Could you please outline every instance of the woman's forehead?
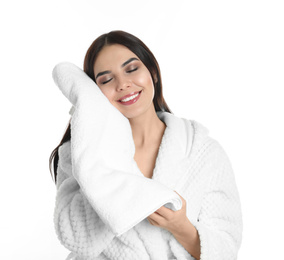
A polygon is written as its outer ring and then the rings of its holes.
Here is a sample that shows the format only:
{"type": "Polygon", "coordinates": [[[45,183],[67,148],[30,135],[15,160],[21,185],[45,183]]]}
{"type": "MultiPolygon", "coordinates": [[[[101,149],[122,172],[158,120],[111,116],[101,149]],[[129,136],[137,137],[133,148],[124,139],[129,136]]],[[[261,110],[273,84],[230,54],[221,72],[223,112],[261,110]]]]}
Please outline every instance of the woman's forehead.
{"type": "Polygon", "coordinates": [[[94,69],[103,69],[103,67],[107,66],[111,66],[112,64],[117,65],[121,65],[127,60],[130,58],[134,57],[138,59],[139,59],[136,55],[135,53],[134,53],[126,47],[122,45],[116,44],[112,44],[114,45],[108,45],[103,47],[103,48],[99,53],[94,65],[94,69]]]}

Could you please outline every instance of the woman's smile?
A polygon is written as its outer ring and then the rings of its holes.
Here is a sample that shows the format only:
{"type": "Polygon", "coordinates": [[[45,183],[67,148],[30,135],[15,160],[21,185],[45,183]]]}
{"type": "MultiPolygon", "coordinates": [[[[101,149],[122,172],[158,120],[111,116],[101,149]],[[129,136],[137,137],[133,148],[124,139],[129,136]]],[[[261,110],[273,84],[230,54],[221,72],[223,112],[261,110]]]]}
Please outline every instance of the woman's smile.
{"type": "Polygon", "coordinates": [[[131,105],[137,102],[140,97],[142,90],[140,91],[135,93],[129,96],[130,95],[128,95],[123,98],[122,98],[119,100],[117,101],[119,102],[123,105],[131,105]]]}

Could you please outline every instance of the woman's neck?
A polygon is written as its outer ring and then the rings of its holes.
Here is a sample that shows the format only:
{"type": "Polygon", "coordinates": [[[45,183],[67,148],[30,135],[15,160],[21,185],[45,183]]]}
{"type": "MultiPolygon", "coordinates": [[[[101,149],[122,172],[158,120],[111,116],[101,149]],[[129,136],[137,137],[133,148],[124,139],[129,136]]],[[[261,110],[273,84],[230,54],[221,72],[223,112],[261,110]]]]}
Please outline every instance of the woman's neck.
{"type": "Polygon", "coordinates": [[[144,113],[134,118],[130,118],[129,120],[132,130],[132,134],[135,145],[136,148],[140,149],[149,146],[155,145],[159,145],[165,129],[166,128],[166,124],[162,121],[161,121],[157,115],[153,104],[152,104],[150,108],[144,113]]]}

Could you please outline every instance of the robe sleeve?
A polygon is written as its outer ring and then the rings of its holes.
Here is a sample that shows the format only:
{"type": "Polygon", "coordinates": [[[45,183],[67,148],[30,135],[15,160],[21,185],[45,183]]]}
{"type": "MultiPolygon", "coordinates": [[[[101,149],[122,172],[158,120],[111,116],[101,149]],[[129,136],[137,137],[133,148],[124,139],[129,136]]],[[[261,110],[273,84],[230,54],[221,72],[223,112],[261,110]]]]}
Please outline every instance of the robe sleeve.
{"type": "Polygon", "coordinates": [[[208,188],[202,201],[200,213],[198,217],[197,223],[194,224],[199,234],[201,249],[201,260],[233,260],[237,259],[237,254],[241,244],[242,236],[242,216],[240,200],[231,164],[223,148],[217,143],[216,148],[214,151],[214,157],[217,163],[213,163],[212,174],[211,178],[208,184],[208,188]]]}
{"type": "Polygon", "coordinates": [[[72,175],[72,171],[70,153],[70,140],[59,147],[59,158],[57,172],[57,179],[56,188],[57,186],[56,202],[54,214],[54,221],[56,233],[62,245],[78,255],[87,259],[97,256],[107,247],[114,237],[114,235],[101,220],[81,191],[80,187],[72,175]]]}

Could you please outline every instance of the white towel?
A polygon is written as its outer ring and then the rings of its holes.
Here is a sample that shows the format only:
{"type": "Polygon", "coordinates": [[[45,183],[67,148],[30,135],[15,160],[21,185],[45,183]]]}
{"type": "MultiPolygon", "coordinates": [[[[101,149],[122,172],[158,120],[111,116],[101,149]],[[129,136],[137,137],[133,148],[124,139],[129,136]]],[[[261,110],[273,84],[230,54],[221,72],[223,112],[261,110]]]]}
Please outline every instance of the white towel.
{"type": "Polygon", "coordinates": [[[83,193],[99,216],[102,220],[117,237],[133,227],[161,207],[165,206],[175,211],[181,209],[182,205],[182,201],[176,192],[159,182],[155,180],[147,178],[141,173],[134,159],[135,149],[131,127],[129,121],[118,109],[113,106],[92,79],[88,77],[86,73],[72,63],[63,62],[56,65],[52,72],[53,78],[56,84],[65,96],[73,105],[71,123],[71,150],[72,174],[79,184],[83,193]]]}

